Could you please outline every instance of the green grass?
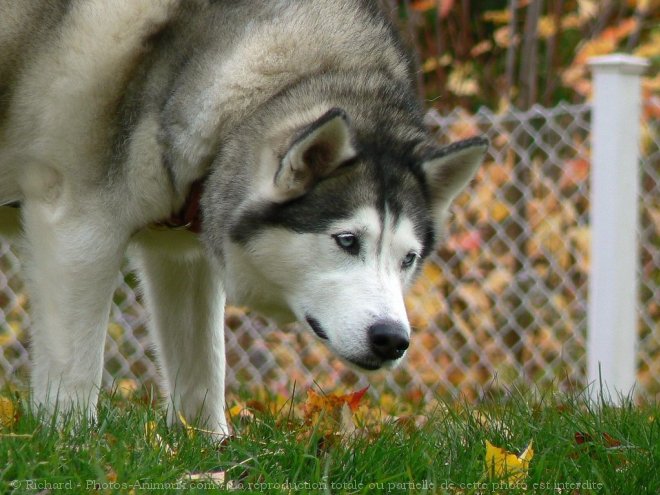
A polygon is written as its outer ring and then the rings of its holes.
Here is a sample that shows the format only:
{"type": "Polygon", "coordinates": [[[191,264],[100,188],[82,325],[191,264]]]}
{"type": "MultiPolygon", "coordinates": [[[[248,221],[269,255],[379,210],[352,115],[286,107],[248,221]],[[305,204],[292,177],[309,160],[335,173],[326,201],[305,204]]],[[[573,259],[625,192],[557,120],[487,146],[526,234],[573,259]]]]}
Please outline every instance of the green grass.
{"type": "Polygon", "coordinates": [[[389,421],[371,425],[361,435],[332,441],[322,440],[290,412],[287,405],[278,416],[262,412],[235,425],[239,436],[222,445],[205,434],[189,436],[183,427],[167,428],[163,414],[142,402],[103,395],[96,425],[82,425],[68,419],[59,430],[30,414],[21,404],[21,417],[11,431],[0,429],[0,493],[130,493],[133,484],[133,493],[183,493],[210,493],[216,489],[185,482],[187,474],[224,471],[226,479],[252,493],[324,493],[318,488],[327,487],[326,493],[422,493],[429,486],[428,493],[573,493],[654,494],[660,493],[660,432],[657,405],[638,407],[628,404],[622,407],[596,406],[579,397],[532,399],[530,394],[515,393],[475,406],[442,404],[423,407],[430,419],[421,427],[389,421]],[[524,487],[505,489],[484,477],[485,440],[518,452],[532,439],[535,452],[524,487]],[[146,434],[145,427],[152,420],[160,439],[146,434]],[[575,440],[576,432],[591,436],[592,440],[579,444],[575,440]],[[614,448],[607,445],[603,433],[622,443],[614,448]]]}

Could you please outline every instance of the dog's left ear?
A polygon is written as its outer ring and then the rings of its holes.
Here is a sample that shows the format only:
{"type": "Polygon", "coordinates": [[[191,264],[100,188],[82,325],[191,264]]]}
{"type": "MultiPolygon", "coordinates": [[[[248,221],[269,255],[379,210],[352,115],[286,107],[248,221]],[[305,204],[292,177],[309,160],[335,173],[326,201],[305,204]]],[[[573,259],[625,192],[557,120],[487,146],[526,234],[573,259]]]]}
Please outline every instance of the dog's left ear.
{"type": "Polygon", "coordinates": [[[319,180],[331,174],[338,166],[354,157],[356,153],[351,141],[351,134],[347,116],[343,109],[333,108],[315,121],[299,131],[297,135],[281,160],[273,182],[279,199],[286,200],[294,199],[306,193],[319,180]]]}
{"type": "Polygon", "coordinates": [[[489,144],[486,138],[476,137],[454,143],[443,148],[437,149],[426,156],[422,166],[431,194],[433,212],[439,224],[443,222],[445,215],[450,204],[455,198],[471,181],[482,162],[489,144]]]}

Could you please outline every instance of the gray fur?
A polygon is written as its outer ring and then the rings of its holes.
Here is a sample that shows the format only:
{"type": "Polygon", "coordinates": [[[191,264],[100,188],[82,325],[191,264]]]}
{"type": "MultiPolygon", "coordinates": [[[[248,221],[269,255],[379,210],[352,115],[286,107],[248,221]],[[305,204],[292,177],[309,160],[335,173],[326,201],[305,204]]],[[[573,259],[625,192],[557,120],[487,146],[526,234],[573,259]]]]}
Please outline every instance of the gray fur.
{"type": "Polygon", "coordinates": [[[173,408],[192,418],[198,414],[220,432],[226,432],[222,400],[225,379],[221,313],[225,297],[237,304],[248,304],[273,317],[313,322],[310,328],[343,358],[371,370],[391,363],[405,348],[377,356],[368,338],[370,328],[384,334],[396,331],[399,344],[409,337],[402,293],[435,245],[449,203],[474,175],[487,145],[481,138],[440,150],[422,124],[422,109],[414,90],[412,60],[376,0],[0,0],[0,205],[21,201],[35,310],[33,389],[36,403],[53,409],[50,387],[57,385],[61,400],[90,410],[96,399],[102,363],[99,352],[114,275],[127,248],[145,277],[145,297],[154,317],[152,325],[173,408]],[[149,227],[181,209],[193,182],[205,179],[201,208],[203,228],[199,239],[190,233],[157,233],[149,227]],[[347,228],[358,243],[350,253],[334,243],[347,228]],[[347,313],[334,321],[333,305],[347,313]],[[205,351],[196,356],[194,343],[205,351]]]}

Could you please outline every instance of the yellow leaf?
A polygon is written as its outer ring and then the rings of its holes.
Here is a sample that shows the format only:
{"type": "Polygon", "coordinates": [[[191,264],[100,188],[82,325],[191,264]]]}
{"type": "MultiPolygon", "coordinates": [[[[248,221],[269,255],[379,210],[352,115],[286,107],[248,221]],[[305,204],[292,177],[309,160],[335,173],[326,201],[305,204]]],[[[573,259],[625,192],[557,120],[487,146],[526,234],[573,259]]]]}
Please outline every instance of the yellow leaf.
{"type": "Polygon", "coordinates": [[[123,379],[119,379],[117,382],[117,391],[123,398],[127,399],[132,397],[139,388],[139,385],[136,380],[128,378],[123,379]]]}
{"type": "Polygon", "coordinates": [[[431,57],[425,60],[422,66],[423,73],[428,73],[433,71],[441,67],[446,67],[452,64],[453,58],[451,55],[446,53],[439,57],[431,57]]]}
{"type": "Polygon", "coordinates": [[[510,12],[505,9],[504,10],[490,11],[485,11],[482,17],[484,21],[493,23],[498,24],[508,24],[511,18],[510,12]]]}
{"type": "MultiPolygon", "coordinates": [[[[209,435],[214,435],[221,438],[225,438],[225,433],[221,432],[197,427],[192,425],[188,422],[183,414],[179,411],[177,414],[179,420],[183,426],[185,430],[188,437],[192,439],[198,431],[199,432],[209,435]]],[[[174,450],[172,453],[176,453],[174,450]]]]}
{"type": "Polygon", "coordinates": [[[539,19],[538,24],[538,28],[537,30],[540,38],[547,39],[555,35],[557,31],[557,26],[554,18],[549,16],[544,16],[539,19]]]}
{"type": "Polygon", "coordinates": [[[4,397],[0,397],[0,429],[5,428],[9,429],[13,427],[18,417],[17,410],[14,403],[11,399],[4,397]]]}
{"type": "Polygon", "coordinates": [[[124,333],[124,329],[121,325],[114,323],[109,323],[108,328],[108,334],[116,341],[121,341],[124,333]]]}
{"type": "Polygon", "coordinates": [[[495,222],[501,222],[510,216],[510,211],[508,206],[504,203],[500,201],[496,201],[492,206],[492,210],[491,211],[492,217],[495,222]]]}
{"type": "Polygon", "coordinates": [[[584,19],[590,19],[595,17],[598,13],[599,9],[598,2],[595,0],[578,0],[578,8],[579,16],[584,19]]]}
{"type": "Polygon", "coordinates": [[[649,58],[654,57],[660,56],[660,31],[655,31],[651,33],[651,39],[649,42],[641,44],[635,51],[634,53],[636,56],[649,58]]]}
{"type": "Polygon", "coordinates": [[[447,88],[455,94],[459,96],[468,96],[477,94],[479,91],[479,86],[477,81],[474,76],[474,66],[470,63],[463,63],[465,64],[456,63],[453,70],[450,74],[447,81],[447,88]]]}
{"type": "Polygon", "coordinates": [[[531,441],[523,452],[519,456],[499,447],[494,446],[486,439],[486,454],[485,459],[486,469],[486,473],[489,479],[505,479],[512,484],[520,481],[527,475],[529,465],[534,453],[531,441]]]}
{"type": "Polygon", "coordinates": [[[605,55],[609,54],[615,51],[617,47],[617,41],[611,37],[606,37],[602,36],[598,38],[586,41],[577,52],[577,53],[573,64],[582,65],[586,64],[589,59],[596,56],[605,55]]]}
{"type": "Polygon", "coordinates": [[[501,294],[511,283],[513,277],[510,271],[504,267],[492,270],[483,284],[485,291],[492,294],[501,294]]]}
{"type": "Polygon", "coordinates": [[[157,423],[154,421],[148,421],[145,425],[145,434],[147,442],[150,446],[156,449],[163,449],[168,455],[172,456],[176,456],[176,451],[168,444],[164,440],[157,431],[157,423]]]}
{"type": "Polygon", "coordinates": [[[145,436],[148,443],[153,445],[155,440],[157,425],[155,421],[148,421],[145,425],[145,436]]]}
{"type": "Polygon", "coordinates": [[[15,342],[15,338],[13,334],[9,333],[0,333],[0,348],[7,347],[15,342]]]}
{"type": "Polygon", "coordinates": [[[228,410],[229,416],[232,417],[237,417],[245,408],[245,406],[241,404],[236,404],[228,410]]]}
{"type": "Polygon", "coordinates": [[[16,339],[22,338],[21,337],[23,333],[23,328],[21,324],[18,320],[13,320],[8,322],[8,324],[9,328],[14,335],[16,339]]]}

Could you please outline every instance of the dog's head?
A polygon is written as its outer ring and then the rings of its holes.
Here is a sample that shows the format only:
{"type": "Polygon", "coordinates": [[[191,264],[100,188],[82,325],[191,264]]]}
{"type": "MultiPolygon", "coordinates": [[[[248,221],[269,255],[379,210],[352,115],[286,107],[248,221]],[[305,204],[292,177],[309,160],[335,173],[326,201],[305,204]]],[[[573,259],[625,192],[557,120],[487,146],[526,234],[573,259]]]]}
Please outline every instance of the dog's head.
{"type": "Polygon", "coordinates": [[[230,301],[250,306],[267,315],[282,319],[291,318],[305,322],[311,331],[344,359],[364,369],[375,369],[396,363],[403,357],[409,344],[410,329],[404,304],[404,294],[439,237],[449,204],[471,179],[482,161],[487,145],[485,139],[475,138],[438,149],[426,140],[399,143],[384,137],[369,140],[356,133],[344,112],[335,107],[310,123],[265,139],[258,152],[259,165],[249,178],[237,170],[233,179],[216,170],[209,181],[212,190],[203,203],[205,238],[222,261],[230,301]],[[230,211],[218,205],[239,197],[230,211]]]}

